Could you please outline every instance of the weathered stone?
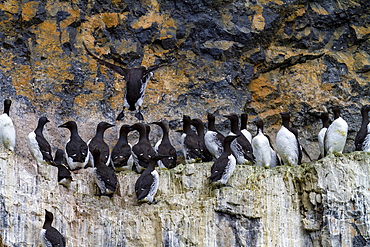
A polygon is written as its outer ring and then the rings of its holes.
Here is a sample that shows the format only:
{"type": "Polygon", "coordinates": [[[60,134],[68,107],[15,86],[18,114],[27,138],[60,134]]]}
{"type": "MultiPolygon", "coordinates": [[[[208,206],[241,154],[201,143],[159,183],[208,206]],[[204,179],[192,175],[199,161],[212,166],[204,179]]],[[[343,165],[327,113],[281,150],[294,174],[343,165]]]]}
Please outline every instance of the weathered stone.
{"type": "Polygon", "coordinates": [[[283,166],[270,169],[248,166],[238,166],[229,181],[230,187],[217,188],[209,184],[208,178],[212,163],[203,163],[187,165],[180,165],[171,170],[159,169],[160,177],[160,185],[156,198],[157,204],[137,204],[133,185],[139,175],[130,171],[118,173],[119,191],[112,198],[94,196],[96,188],[91,168],[73,172],[73,180],[69,189],[57,184],[57,168],[41,164],[36,174],[35,162],[16,155],[4,153],[0,159],[0,194],[1,234],[3,243],[8,246],[17,246],[24,242],[31,246],[40,244],[39,234],[43,223],[43,209],[51,210],[55,216],[54,226],[66,236],[67,246],[153,246],[157,245],[172,246],[218,246],[226,244],[232,246],[318,246],[362,246],[370,243],[370,223],[367,213],[370,207],[368,183],[370,155],[365,153],[358,152],[338,157],[330,156],[317,162],[299,167],[291,167],[283,166]],[[304,194],[311,195],[312,191],[301,190],[305,183],[316,183],[312,189],[322,192],[322,206],[310,209],[305,214],[302,209],[304,194]]]}
{"type": "MultiPolygon", "coordinates": [[[[292,125],[298,129],[301,143],[315,161],[319,154],[317,135],[321,127],[320,112],[329,111],[334,104],[342,105],[342,117],[350,124],[345,153],[352,152],[354,148],[354,139],[361,123],[360,107],[369,102],[370,86],[368,82],[370,62],[369,0],[339,1],[256,0],[248,1],[190,0],[170,1],[105,1],[25,1],[4,0],[0,5],[0,103],[6,98],[12,98],[11,116],[17,129],[16,155],[27,159],[31,157],[26,145],[26,135],[35,128],[38,117],[46,116],[52,121],[46,126],[45,135],[51,144],[54,153],[57,148],[63,148],[68,139],[68,133],[56,127],[68,120],[76,120],[80,134],[85,141],[91,138],[100,120],[114,123],[117,113],[122,110],[125,85],[122,77],[88,57],[82,45],[83,41],[98,56],[124,67],[150,66],[170,57],[185,59],[174,65],[157,69],[148,84],[142,110],[146,123],[166,118],[171,124],[171,130],[181,129],[182,113],[206,120],[206,111],[215,112],[217,128],[224,133],[229,133],[229,122],[221,116],[232,112],[241,113],[245,110],[249,115],[249,130],[254,134],[256,129],[251,124],[256,117],[265,121],[265,132],[270,135],[273,143],[281,123],[279,112],[290,111],[292,116],[292,125]]],[[[328,211],[321,208],[320,199],[324,203],[327,197],[317,185],[319,176],[311,169],[306,181],[294,180],[291,185],[295,186],[300,195],[316,193],[316,206],[312,196],[301,205],[308,229],[317,229],[316,216],[328,211]]],[[[220,214],[219,224],[231,224],[234,228],[230,232],[243,231],[244,224],[251,224],[255,228],[264,227],[264,223],[257,223],[238,206],[225,206],[228,212],[243,212],[238,219],[220,214]]],[[[324,246],[333,244],[326,222],[322,228],[328,230],[321,234],[313,230],[304,237],[304,244],[317,246],[319,239],[324,246]]],[[[166,221],[166,229],[158,239],[165,239],[168,244],[183,244],[183,235],[166,221]]],[[[368,240],[363,225],[356,225],[354,232],[358,233],[352,242],[359,247],[368,240]]],[[[116,143],[120,122],[108,132],[104,136],[111,147],[116,143]]],[[[254,238],[239,237],[234,239],[240,245],[262,241],[254,238]]],[[[172,130],[169,137],[179,151],[180,135],[172,130]]],[[[184,187],[197,188],[191,178],[195,174],[184,177],[184,187]]],[[[159,128],[153,128],[150,136],[153,143],[160,138],[159,128]]],[[[123,122],[128,125],[137,121],[133,114],[127,113],[123,122]]],[[[192,240],[186,239],[188,246],[198,241],[199,234],[192,240]]],[[[138,134],[132,133],[129,138],[132,144],[136,139],[138,134]]],[[[222,238],[215,238],[214,243],[222,244],[222,238]]],[[[235,198],[228,198],[230,203],[239,203],[235,198]]],[[[124,245],[126,240],[119,239],[116,244],[124,245]]],[[[304,156],[304,162],[310,160],[304,156]]],[[[288,245],[283,242],[277,245],[288,245]]]]}

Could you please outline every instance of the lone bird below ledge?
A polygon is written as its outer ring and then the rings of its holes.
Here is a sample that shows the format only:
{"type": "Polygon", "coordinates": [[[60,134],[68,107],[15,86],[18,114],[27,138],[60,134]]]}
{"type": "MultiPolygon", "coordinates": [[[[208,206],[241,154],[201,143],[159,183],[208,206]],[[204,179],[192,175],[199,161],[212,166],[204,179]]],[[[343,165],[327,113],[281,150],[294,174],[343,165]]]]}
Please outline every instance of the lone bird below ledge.
{"type": "Polygon", "coordinates": [[[124,117],[124,112],[126,107],[131,111],[135,111],[138,106],[138,111],[134,116],[139,120],[144,120],[143,116],[141,113],[141,107],[143,102],[146,86],[149,80],[153,73],[151,73],[161,67],[173,64],[174,63],[164,63],[157,65],[153,65],[148,68],[142,66],[135,68],[128,68],[130,69],[120,67],[108,62],[103,60],[96,56],[87,49],[87,48],[84,42],[83,45],[88,54],[94,58],[98,63],[107,67],[113,70],[124,77],[125,81],[126,81],[124,97],[124,104],[123,109],[118,115],[116,120],[122,120],[124,117]]]}

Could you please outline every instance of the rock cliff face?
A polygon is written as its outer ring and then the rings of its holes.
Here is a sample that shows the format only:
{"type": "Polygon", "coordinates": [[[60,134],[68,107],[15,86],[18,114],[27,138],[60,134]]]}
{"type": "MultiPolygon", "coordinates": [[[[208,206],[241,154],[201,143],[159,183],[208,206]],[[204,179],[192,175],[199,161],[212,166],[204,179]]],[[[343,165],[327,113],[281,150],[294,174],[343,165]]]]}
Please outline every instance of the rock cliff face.
{"type": "MultiPolygon", "coordinates": [[[[321,126],[319,115],[336,103],[342,106],[343,117],[350,125],[345,153],[354,150],[354,138],[361,123],[360,107],[370,102],[370,35],[369,0],[331,0],[323,1],[277,0],[224,1],[214,0],[156,0],[124,1],[66,0],[36,1],[2,0],[0,6],[0,102],[9,97],[13,102],[10,112],[17,131],[16,154],[1,158],[0,207],[2,218],[0,231],[4,244],[11,246],[31,246],[39,243],[38,234],[43,218],[42,209],[47,208],[55,214],[57,227],[66,235],[71,246],[147,246],[151,245],[180,246],[254,245],[281,246],[361,246],[369,244],[368,215],[368,155],[356,153],[339,157],[332,157],[301,167],[281,167],[271,170],[240,166],[231,180],[232,188],[211,189],[206,181],[211,164],[197,164],[161,172],[162,183],[157,198],[162,201],[154,205],[136,205],[132,187],[137,176],[129,172],[120,174],[120,194],[112,199],[92,197],[95,191],[90,170],[78,171],[70,191],[56,185],[55,168],[40,166],[40,174],[36,174],[26,142],[26,135],[36,128],[37,118],[46,116],[52,121],[45,126],[44,134],[54,150],[65,147],[69,133],[55,127],[69,120],[77,121],[80,135],[86,141],[93,137],[97,124],[101,121],[116,123],[116,127],[106,131],[105,138],[111,147],[117,142],[119,126],[137,121],[133,114],[127,113],[123,122],[114,122],[122,108],[125,85],[123,77],[99,64],[86,53],[82,44],[99,57],[123,67],[151,66],[165,60],[185,58],[176,64],[158,69],[148,84],[142,110],[146,122],[168,119],[172,130],[180,128],[183,113],[205,120],[207,111],[215,112],[218,129],[226,133],[230,122],[221,116],[232,112],[249,114],[249,128],[254,135],[253,119],[260,117],[266,124],[265,130],[273,139],[281,124],[279,113],[288,110],[292,113],[293,126],[299,129],[301,143],[315,159],[318,155],[317,135],[321,126]]],[[[154,142],[160,137],[160,128],[152,128],[150,139],[154,142]]],[[[180,135],[171,130],[171,140],[178,149],[180,135]]],[[[129,136],[131,143],[138,136],[133,133],[129,136]]]]}
{"type": "Polygon", "coordinates": [[[45,209],[53,212],[55,216],[54,226],[66,236],[67,246],[290,246],[366,246],[370,244],[370,221],[368,213],[370,209],[370,167],[370,154],[356,152],[336,157],[332,155],[315,163],[294,167],[283,166],[272,169],[248,166],[238,166],[229,181],[230,187],[217,188],[210,186],[206,178],[210,175],[211,163],[192,164],[185,166],[181,165],[171,170],[160,170],[160,186],[156,197],[157,203],[150,205],[146,204],[138,205],[134,192],[134,184],[138,175],[131,171],[118,173],[120,187],[117,195],[112,198],[94,196],[97,190],[93,177],[91,168],[74,172],[74,181],[69,189],[57,184],[56,168],[51,166],[40,166],[38,175],[30,161],[18,156],[3,154],[0,160],[0,212],[1,216],[0,229],[3,245],[8,246],[40,246],[39,233],[43,223],[45,209]]]}
{"type": "MultiPolygon", "coordinates": [[[[280,126],[279,112],[292,111],[294,125],[300,132],[301,142],[310,152],[313,157],[318,157],[317,134],[320,127],[319,113],[338,103],[343,106],[343,116],[349,123],[349,135],[346,152],[354,150],[353,140],[360,123],[360,106],[369,102],[370,89],[368,81],[370,68],[369,45],[370,32],[368,11],[370,7],[368,0],[311,2],[296,0],[284,0],[218,1],[214,0],[176,1],[144,0],[140,1],[27,1],[5,0],[0,2],[0,85],[1,89],[0,102],[8,96],[15,101],[11,110],[18,129],[18,154],[29,155],[24,146],[25,135],[33,128],[38,117],[46,115],[56,126],[68,120],[75,120],[81,127],[81,135],[86,139],[90,138],[98,123],[102,120],[113,122],[123,106],[124,78],[99,64],[88,55],[81,44],[85,42],[88,48],[100,57],[124,67],[146,66],[157,64],[164,59],[186,57],[178,64],[156,70],[147,87],[143,108],[143,113],[147,122],[157,121],[163,118],[170,120],[173,129],[180,128],[183,113],[206,120],[206,111],[215,112],[220,130],[227,130],[228,121],[220,116],[232,112],[240,113],[244,111],[250,114],[250,121],[257,117],[263,118],[267,125],[266,131],[274,135],[280,126]]],[[[65,142],[64,131],[49,130],[54,150],[65,142]]],[[[106,136],[111,144],[116,141],[117,128],[106,136]]],[[[136,121],[132,114],[128,114],[123,122],[132,123],[136,121]]],[[[153,138],[157,138],[159,130],[153,129],[153,138]]],[[[178,143],[179,135],[172,135],[173,141],[178,143]]]]}

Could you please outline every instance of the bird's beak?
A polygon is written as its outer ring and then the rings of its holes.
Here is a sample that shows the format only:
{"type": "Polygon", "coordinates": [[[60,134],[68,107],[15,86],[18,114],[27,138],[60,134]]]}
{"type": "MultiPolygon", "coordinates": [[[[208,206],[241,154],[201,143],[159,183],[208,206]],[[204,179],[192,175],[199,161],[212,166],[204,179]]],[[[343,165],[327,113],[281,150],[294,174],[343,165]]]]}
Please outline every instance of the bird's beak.
{"type": "Polygon", "coordinates": [[[60,125],[59,124],[58,128],[66,128],[68,127],[64,124],[60,125]]]}

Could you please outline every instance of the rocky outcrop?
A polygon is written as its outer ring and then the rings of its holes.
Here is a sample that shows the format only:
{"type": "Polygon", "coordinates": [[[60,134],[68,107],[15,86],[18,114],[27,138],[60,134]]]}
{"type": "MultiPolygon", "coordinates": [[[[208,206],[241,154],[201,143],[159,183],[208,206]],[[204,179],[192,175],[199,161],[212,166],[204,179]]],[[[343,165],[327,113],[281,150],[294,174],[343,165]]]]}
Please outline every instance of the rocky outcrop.
{"type": "Polygon", "coordinates": [[[0,161],[0,215],[0,235],[5,246],[40,246],[39,233],[42,227],[45,209],[53,212],[55,216],[54,226],[61,231],[66,238],[68,246],[316,246],[365,246],[370,244],[369,198],[370,154],[356,152],[350,154],[326,157],[318,162],[295,167],[282,166],[271,169],[249,166],[238,166],[229,181],[230,187],[217,188],[210,185],[206,178],[210,175],[211,163],[181,165],[171,170],[160,170],[160,184],[155,204],[137,204],[134,192],[134,183],[139,175],[130,171],[118,173],[120,187],[117,194],[113,198],[93,196],[97,190],[90,167],[73,173],[73,181],[69,189],[57,184],[56,167],[40,165],[37,175],[32,162],[13,154],[2,154],[0,161]]]}
{"type": "MultiPolygon", "coordinates": [[[[227,134],[230,123],[221,115],[245,112],[249,114],[249,130],[254,134],[252,123],[257,116],[266,122],[265,130],[273,139],[281,124],[279,113],[290,110],[294,127],[299,130],[300,142],[314,159],[318,156],[317,135],[321,126],[319,114],[337,103],[343,107],[343,117],[350,125],[345,153],[354,151],[354,138],[361,122],[360,107],[369,102],[370,44],[369,14],[370,2],[366,0],[312,1],[290,0],[209,0],[73,1],[58,0],[44,1],[2,0],[0,5],[0,102],[9,97],[13,102],[10,113],[17,131],[16,154],[1,158],[0,205],[2,218],[0,232],[3,242],[7,245],[27,246],[39,243],[38,234],[43,218],[43,207],[55,213],[57,227],[66,235],[70,246],[93,246],[103,243],[107,246],[136,246],[140,245],[191,246],[242,245],[313,246],[365,246],[369,240],[367,212],[368,202],[368,155],[358,153],[330,158],[300,167],[281,167],[270,170],[240,165],[231,179],[232,188],[212,189],[206,180],[211,164],[197,164],[161,172],[162,183],[157,198],[162,201],[154,205],[136,205],[133,187],[137,175],[129,172],[119,174],[121,192],[112,199],[94,197],[95,190],[90,169],[74,173],[75,181],[69,190],[57,185],[54,167],[39,167],[40,173],[36,173],[26,142],[27,133],[34,130],[39,117],[46,116],[52,121],[45,126],[44,134],[54,150],[65,146],[69,133],[56,127],[69,120],[76,121],[82,138],[86,141],[93,137],[97,124],[101,121],[112,123],[122,108],[125,84],[121,76],[99,64],[85,52],[83,42],[97,56],[124,67],[149,66],[167,60],[185,58],[174,65],[157,69],[148,84],[142,110],[147,123],[167,118],[171,126],[170,139],[178,150],[181,136],[174,131],[180,128],[183,113],[205,121],[207,111],[215,112],[217,128],[227,134]]],[[[106,132],[105,139],[111,148],[116,142],[120,125],[137,122],[133,114],[127,113],[123,122],[106,132]]],[[[159,128],[152,128],[151,141],[156,142],[161,134],[159,128]]],[[[131,144],[138,136],[133,132],[129,137],[131,144]]]]}
{"type": "MultiPolygon", "coordinates": [[[[353,140],[360,124],[360,107],[369,102],[369,39],[370,35],[368,10],[370,6],[368,0],[311,2],[296,0],[286,0],[220,1],[216,0],[178,1],[151,0],[147,1],[44,1],[38,0],[25,2],[14,0],[5,0],[0,3],[0,87],[2,92],[0,102],[8,96],[14,101],[11,113],[18,124],[19,137],[18,154],[29,155],[23,147],[26,134],[34,127],[28,122],[44,115],[57,125],[69,120],[76,120],[87,140],[100,121],[113,122],[123,105],[124,81],[121,76],[99,64],[87,54],[82,45],[84,41],[90,50],[101,57],[124,67],[145,66],[156,64],[165,59],[185,57],[182,61],[175,65],[157,70],[147,87],[143,110],[147,123],[165,118],[169,120],[173,129],[179,128],[183,113],[206,120],[206,111],[216,112],[218,128],[227,131],[228,121],[220,116],[233,112],[240,113],[244,111],[250,114],[250,121],[259,116],[267,125],[266,130],[271,134],[276,133],[280,125],[279,113],[288,110],[292,112],[294,126],[299,130],[302,144],[310,151],[312,157],[318,157],[317,134],[321,125],[319,117],[320,113],[335,104],[343,105],[343,118],[349,122],[349,132],[346,153],[354,150],[353,140]]],[[[66,141],[62,133],[53,134],[53,150],[66,141]]],[[[110,144],[115,143],[118,127],[112,135],[106,135],[110,144]]],[[[136,121],[132,114],[127,114],[124,122],[129,124],[136,121]]],[[[178,145],[179,135],[171,134],[173,140],[178,145]]],[[[153,129],[153,137],[158,138],[159,129],[153,129]]]]}

